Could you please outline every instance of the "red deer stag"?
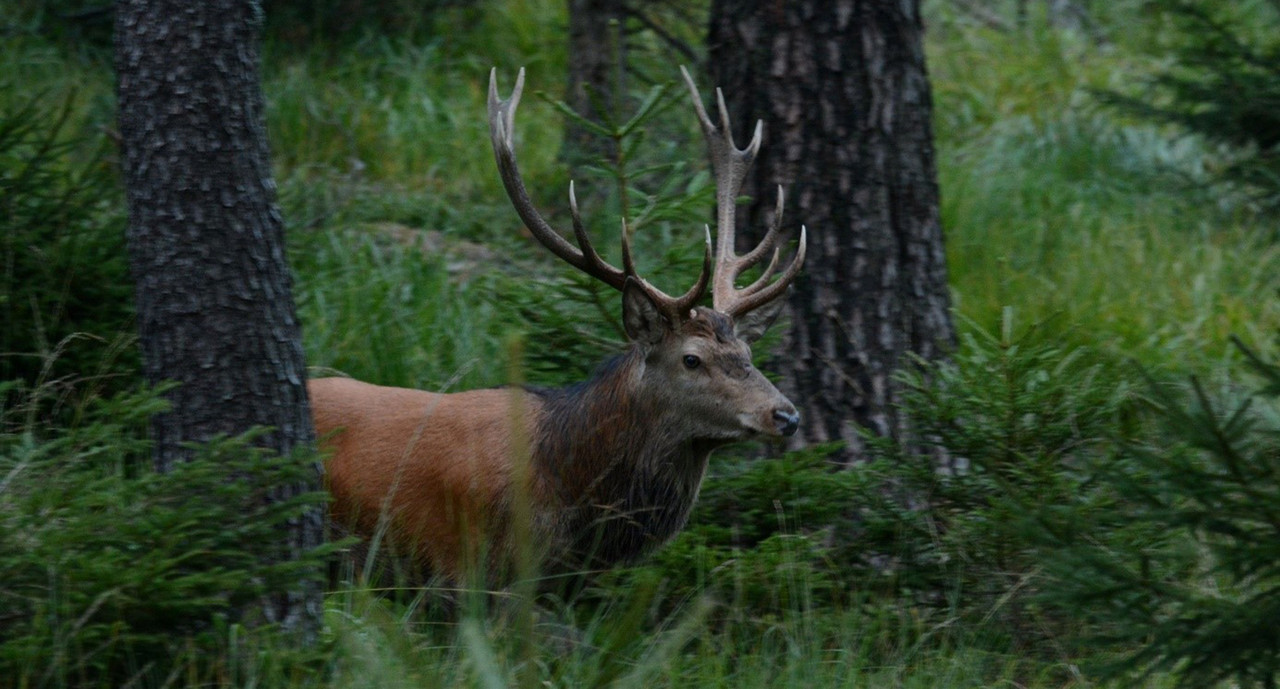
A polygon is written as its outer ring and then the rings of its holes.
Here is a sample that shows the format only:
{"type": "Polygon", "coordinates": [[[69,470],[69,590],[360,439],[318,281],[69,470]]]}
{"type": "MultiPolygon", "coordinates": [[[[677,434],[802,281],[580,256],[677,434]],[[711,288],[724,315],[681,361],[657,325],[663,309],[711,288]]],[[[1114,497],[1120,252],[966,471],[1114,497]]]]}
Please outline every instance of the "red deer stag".
{"type": "Polygon", "coordinates": [[[734,146],[722,96],[719,128],[709,119],[693,80],[684,72],[709,147],[717,182],[718,238],[713,274],[710,229],[700,278],[688,292],[674,299],[637,275],[624,230],[621,269],[606,263],[594,250],[583,227],[570,184],[569,205],[579,250],[563,239],[534,209],[518,170],[513,147],[514,114],[523,88],[523,69],[509,100],[498,100],[495,73],[490,74],[488,109],[492,143],[501,178],[517,213],[538,241],[562,260],[620,291],[629,350],[603,365],[590,380],[562,389],[488,389],[446,394],[373,385],[344,378],[317,379],[309,382],[315,424],[331,455],[327,465],[334,520],[369,538],[385,524],[390,545],[427,571],[458,582],[482,561],[497,574],[514,554],[512,519],[516,499],[526,500],[529,540],[540,549],[540,556],[563,567],[602,567],[636,558],[668,540],[683,527],[698,494],[711,451],[720,446],[752,436],[790,436],[800,421],[794,405],[752,365],[749,346],[771,323],[805,256],[805,234],[802,227],[795,257],[775,282],[783,192],[778,193],[778,213],[759,246],[741,256],[735,255],[735,199],[760,143],[760,125],[746,150],[734,146]],[[770,253],[773,259],[751,285],[738,289],[735,279],[770,253]],[[697,305],[710,282],[713,308],[697,305]]]}

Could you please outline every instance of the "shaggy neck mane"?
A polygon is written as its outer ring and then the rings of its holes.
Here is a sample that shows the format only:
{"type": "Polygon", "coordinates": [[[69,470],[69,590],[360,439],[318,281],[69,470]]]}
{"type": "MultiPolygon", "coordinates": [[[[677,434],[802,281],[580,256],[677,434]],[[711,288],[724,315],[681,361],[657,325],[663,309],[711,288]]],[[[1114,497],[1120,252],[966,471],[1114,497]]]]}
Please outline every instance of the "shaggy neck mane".
{"type": "Polygon", "coordinates": [[[646,397],[641,379],[645,364],[642,351],[636,347],[605,363],[590,380],[564,388],[532,391],[544,400],[533,458],[549,485],[543,487],[561,503],[569,516],[567,530],[573,566],[597,567],[632,560],[667,540],[682,528],[696,498],[710,451],[721,443],[676,435],[671,410],[662,408],[655,395],[646,397]]]}

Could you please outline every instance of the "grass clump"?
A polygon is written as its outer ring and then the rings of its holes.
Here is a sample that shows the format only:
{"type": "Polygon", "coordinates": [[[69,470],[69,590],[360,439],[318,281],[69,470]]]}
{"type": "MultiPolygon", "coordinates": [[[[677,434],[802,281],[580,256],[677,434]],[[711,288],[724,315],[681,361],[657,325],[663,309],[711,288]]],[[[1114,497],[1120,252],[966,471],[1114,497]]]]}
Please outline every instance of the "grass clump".
{"type": "Polygon", "coordinates": [[[1219,192],[1205,166],[1206,147],[1200,140],[1121,118],[1100,107],[1092,93],[1105,88],[1118,71],[1147,68],[1127,52],[1100,50],[1057,34],[1005,35],[955,28],[956,34],[931,51],[937,92],[939,172],[950,275],[958,313],[971,322],[997,323],[1005,307],[1074,344],[1140,360],[1155,368],[1184,374],[1222,366],[1236,357],[1226,343],[1233,332],[1257,340],[1279,325],[1280,252],[1269,238],[1268,223],[1219,192]],[[980,81],[971,77],[977,64],[989,67],[980,81]]]}
{"type": "Polygon", "coordinates": [[[376,383],[446,391],[496,385],[506,382],[502,367],[493,363],[503,360],[502,341],[510,326],[494,319],[488,299],[489,279],[468,279],[467,272],[477,270],[466,256],[456,258],[461,263],[451,270],[449,256],[427,254],[419,243],[426,235],[416,230],[395,224],[342,230],[322,230],[295,241],[294,265],[300,275],[295,292],[309,353],[308,364],[319,373],[339,373],[376,383]]]}

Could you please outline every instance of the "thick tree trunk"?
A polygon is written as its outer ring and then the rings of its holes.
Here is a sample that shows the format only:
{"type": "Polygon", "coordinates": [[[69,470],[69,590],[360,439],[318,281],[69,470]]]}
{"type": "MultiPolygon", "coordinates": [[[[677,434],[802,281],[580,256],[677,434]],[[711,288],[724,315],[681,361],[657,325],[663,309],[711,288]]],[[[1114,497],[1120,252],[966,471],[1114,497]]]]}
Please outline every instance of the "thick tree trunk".
{"type": "Polygon", "coordinates": [[[862,429],[910,441],[909,425],[899,412],[894,372],[917,356],[930,360],[943,356],[954,340],[932,142],[930,89],[925,67],[918,1],[852,0],[713,0],[708,41],[713,81],[723,89],[742,142],[757,118],[765,122],[765,143],[745,193],[753,197],[742,232],[756,237],[774,211],[774,184],[789,188],[787,217],[809,226],[810,250],[804,273],[789,296],[791,324],[779,359],[771,365],[802,412],[800,443],[846,441],[837,461],[857,461],[863,454],[862,429]]]}
{"type": "MultiPolygon", "coordinates": [[[[135,285],[144,369],[149,382],[177,381],[180,385],[167,394],[173,408],[153,419],[154,464],[160,472],[192,455],[183,444],[223,434],[237,435],[259,425],[273,429],[260,442],[281,454],[313,444],[314,436],[306,395],[304,362],[266,139],[259,76],[260,6],[249,0],[123,0],[117,4],[117,56],[119,111],[129,215],[128,245],[135,285]]],[[[313,638],[318,629],[321,601],[319,583],[308,582],[289,596],[266,603],[266,617],[313,638]]],[[[296,553],[316,547],[323,537],[321,509],[317,508],[285,535],[296,553]]],[[[280,486],[275,500],[319,489],[319,469],[312,484],[280,486]]]]}

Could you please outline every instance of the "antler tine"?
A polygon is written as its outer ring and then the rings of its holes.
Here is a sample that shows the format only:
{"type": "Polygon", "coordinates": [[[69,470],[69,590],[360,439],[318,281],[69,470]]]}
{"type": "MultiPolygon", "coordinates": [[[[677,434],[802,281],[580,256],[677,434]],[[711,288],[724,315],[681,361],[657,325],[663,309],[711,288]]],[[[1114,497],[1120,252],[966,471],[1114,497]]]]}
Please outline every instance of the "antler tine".
{"type": "Polygon", "coordinates": [[[760,261],[763,256],[770,251],[776,251],[781,229],[781,222],[784,214],[785,202],[783,189],[780,184],[777,189],[777,197],[774,216],[765,235],[757,246],[734,261],[734,280],[744,270],[760,261]]]}
{"type": "Polygon", "coordinates": [[[772,298],[782,294],[798,272],[803,261],[805,249],[805,231],[802,226],[800,242],[795,258],[777,282],[770,283],[780,257],[780,248],[776,246],[780,232],[782,218],[784,213],[785,201],[783,189],[779,185],[775,213],[766,236],[756,248],[739,259],[737,263],[739,271],[755,263],[763,250],[772,249],[773,254],[769,263],[761,274],[753,283],[735,292],[734,299],[739,302],[753,296],[750,301],[739,303],[728,303],[727,308],[736,313],[745,313],[767,302],[772,298]],[[762,299],[754,297],[761,292],[770,296],[762,299]]]}
{"type": "Polygon", "coordinates": [[[795,279],[804,261],[806,250],[806,228],[802,225],[796,254],[782,275],[775,281],[764,286],[757,287],[755,282],[749,288],[736,292],[734,301],[722,312],[735,318],[740,316],[768,303],[781,296],[795,279]]]}
{"type": "Polygon", "coordinates": [[[770,261],[759,277],[752,283],[746,287],[738,290],[738,293],[743,296],[749,295],[758,291],[769,283],[777,267],[781,254],[780,248],[774,247],[770,261]]]}
{"type": "Polygon", "coordinates": [[[713,268],[712,263],[713,258],[711,233],[708,226],[704,226],[705,232],[705,247],[702,267],[697,282],[683,295],[676,300],[675,307],[676,313],[681,314],[688,313],[702,297],[711,278],[713,268]]]}
{"type": "Polygon", "coordinates": [[[630,240],[630,235],[625,216],[621,221],[621,251],[624,270],[628,275],[638,276],[638,272],[634,263],[630,240]]]}
{"type": "Polygon", "coordinates": [[[514,115],[523,91],[525,70],[521,67],[511,97],[500,101],[497,91],[495,67],[490,74],[488,97],[488,113],[492,145],[501,180],[513,207],[535,238],[554,254],[580,270],[619,290],[623,289],[627,274],[602,260],[589,242],[578,213],[571,182],[570,189],[570,204],[575,234],[582,250],[574,247],[557,233],[542,217],[533,205],[518,169],[514,149],[514,115]]]}
{"type": "MultiPolygon", "coordinates": [[[[573,230],[585,260],[590,265],[591,269],[585,271],[594,276],[598,272],[611,274],[619,271],[602,259],[591,243],[587,234],[578,209],[574,187],[574,183],[571,179],[569,186],[569,200],[573,230]]],[[[622,279],[624,283],[626,275],[633,274],[633,268],[625,266],[622,272],[622,279]]],[[[606,280],[606,284],[614,284],[606,280]]]]}
{"type": "Polygon", "coordinates": [[[625,219],[624,218],[622,230],[622,253],[624,268],[627,274],[631,276],[645,289],[673,323],[687,320],[689,313],[702,297],[711,278],[712,270],[712,246],[710,229],[706,228],[703,263],[698,279],[692,287],[678,298],[670,297],[647,281],[639,276],[635,266],[625,219]]]}

